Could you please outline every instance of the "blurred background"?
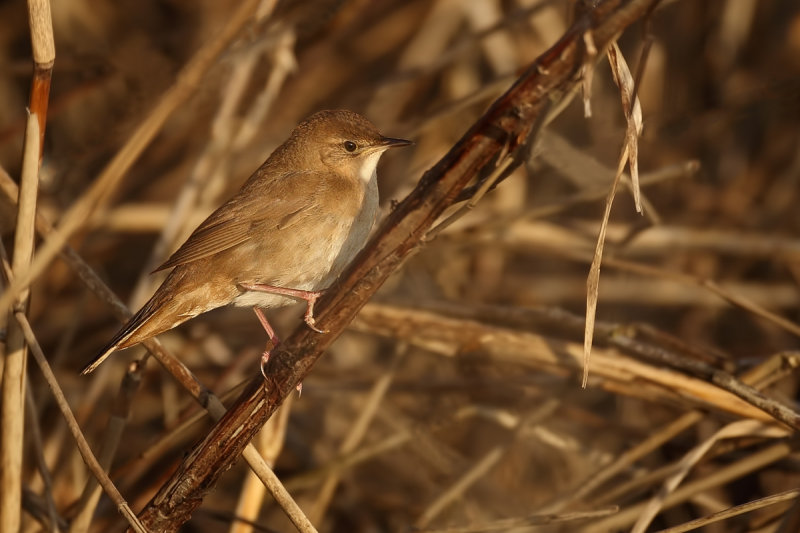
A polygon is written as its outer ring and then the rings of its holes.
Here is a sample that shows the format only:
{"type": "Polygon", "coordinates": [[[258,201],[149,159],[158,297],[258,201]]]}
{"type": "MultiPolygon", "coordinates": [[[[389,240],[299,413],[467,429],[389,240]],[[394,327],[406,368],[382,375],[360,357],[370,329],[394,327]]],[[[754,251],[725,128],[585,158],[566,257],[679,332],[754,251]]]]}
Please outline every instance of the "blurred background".
{"type": "MultiPolygon", "coordinates": [[[[733,421],[764,416],[708,384],[621,351],[600,334],[587,390],[580,389],[582,329],[588,269],[625,131],[625,118],[606,60],[594,69],[588,119],[580,95],[553,114],[527,162],[453,225],[422,248],[394,275],[304,382],[303,395],[284,406],[285,423],[263,433],[258,446],[321,531],[401,531],[485,524],[495,520],[620,506],[629,518],[593,518],[538,527],[537,531],[626,531],[679,459],[733,421]],[[667,436],[583,494],[576,491],[631,450],[658,434],[667,436]],[[685,421],[680,430],[663,432],[675,421],[685,421]]],[[[643,332],[650,343],[739,375],[771,361],[763,393],[796,409],[800,230],[800,8],[793,0],[663,1],[647,24],[636,23],[619,38],[623,54],[634,72],[645,40],[652,42],[639,91],[645,123],[638,154],[646,211],[639,215],[625,186],[613,204],[596,317],[607,332],[643,332]]],[[[239,187],[301,119],[323,108],[348,108],[368,116],[385,135],[413,139],[416,146],[384,155],[378,173],[384,214],[410,191],[422,176],[536,57],[557,41],[571,23],[572,3],[564,0],[323,0],[262,2],[260,16],[249,23],[70,243],[132,309],[139,308],[163,278],[147,274],[177,248],[195,226],[239,187]]],[[[236,3],[180,0],[52,3],[56,51],[38,211],[54,224],[83,193],[174,82],[180,70],[227,23],[236,3]]],[[[76,374],[119,327],[108,306],[85,287],[65,263],[56,260],[33,287],[30,320],[89,440],[100,448],[127,363],[144,352],[138,347],[115,355],[90,377],[76,374]]],[[[196,404],[156,363],[150,360],[112,466],[112,478],[136,511],[146,504],[176,465],[212,425],[196,404]]],[[[711,447],[682,483],[691,488],[654,518],[651,532],[798,486],[797,446],[782,433],[743,430],[711,447]],[[726,469],[773,449],[780,442],[785,452],[725,476],[726,469]]],[[[250,310],[221,308],[159,337],[210,388],[220,396],[257,371],[266,336],[250,310]]],[[[0,166],[18,178],[32,63],[25,2],[0,3],[0,166]]],[[[271,498],[258,493],[241,462],[223,478],[183,531],[247,531],[243,516],[266,530],[292,530],[271,498]]],[[[60,515],[70,521],[88,474],[37,370],[30,370],[36,408],[28,420],[41,430],[41,447],[53,477],[52,497],[60,515]]],[[[774,531],[790,500],[712,525],[703,531],[774,531]]],[[[102,498],[90,531],[117,531],[123,526],[111,502],[102,498]]],[[[300,324],[302,305],[270,314],[284,337],[300,324]]],[[[6,247],[12,242],[14,208],[3,197],[0,222],[6,247]]],[[[41,503],[42,483],[29,456],[28,506],[41,503]]],[[[29,514],[26,532],[42,528],[29,514]]]]}

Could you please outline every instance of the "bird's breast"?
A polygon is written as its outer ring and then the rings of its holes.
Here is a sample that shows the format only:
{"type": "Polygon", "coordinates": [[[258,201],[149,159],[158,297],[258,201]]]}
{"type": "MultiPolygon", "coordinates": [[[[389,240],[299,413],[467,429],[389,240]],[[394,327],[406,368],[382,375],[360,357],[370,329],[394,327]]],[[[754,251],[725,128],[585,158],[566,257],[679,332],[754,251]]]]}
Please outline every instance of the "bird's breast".
{"type": "MultiPolygon", "coordinates": [[[[255,237],[252,254],[260,258],[257,269],[244,274],[238,282],[258,283],[303,290],[322,290],[332,284],[367,241],[378,213],[378,197],[377,182],[374,178],[366,183],[358,202],[341,198],[329,198],[334,202],[327,202],[328,209],[321,208],[315,211],[301,223],[287,229],[287,234],[266,242],[255,237]]],[[[291,303],[291,299],[263,292],[247,291],[234,298],[234,305],[241,306],[277,307],[291,303]]]]}

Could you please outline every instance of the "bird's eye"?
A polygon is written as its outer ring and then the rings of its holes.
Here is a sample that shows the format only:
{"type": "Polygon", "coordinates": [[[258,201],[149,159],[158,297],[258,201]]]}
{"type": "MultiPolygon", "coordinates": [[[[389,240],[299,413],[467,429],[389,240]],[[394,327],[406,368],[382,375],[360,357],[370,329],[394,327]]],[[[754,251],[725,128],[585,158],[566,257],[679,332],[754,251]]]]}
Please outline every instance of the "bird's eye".
{"type": "Polygon", "coordinates": [[[343,145],[346,151],[350,152],[354,152],[357,148],[357,144],[353,141],[347,140],[348,141],[344,141],[343,145]]]}

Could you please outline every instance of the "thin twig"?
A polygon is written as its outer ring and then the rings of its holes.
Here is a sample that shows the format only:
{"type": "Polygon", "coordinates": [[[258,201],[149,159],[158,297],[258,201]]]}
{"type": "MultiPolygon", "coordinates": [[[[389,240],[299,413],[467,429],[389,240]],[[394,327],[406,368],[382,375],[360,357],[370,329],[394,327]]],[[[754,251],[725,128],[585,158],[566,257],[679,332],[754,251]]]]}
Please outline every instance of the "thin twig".
{"type": "Polygon", "coordinates": [[[527,530],[531,527],[599,518],[615,514],[620,509],[616,506],[611,506],[606,508],[589,511],[580,511],[557,514],[539,514],[522,517],[507,518],[480,524],[476,524],[458,527],[450,527],[442,529],[435,528],[416,530],[420,533],[488,533],[502,531],[510,531],[527,530]]]}
{"type": "MultiPolygon", "coordinates": [[[[259,453],[268,465],[274,465],[285,444],[286,434],[292,406],[293,397],[289,397],[278,412],[278,416],[271,418],[251,444],[259,453]]],[[[241,519],[253,521],[257,520],[263,505],[266,492],[266,484],[251,470],[243,481],[240,497],[235,510],[235,515],[241,519]]],[[[230,528],[230,533],[251,533],[253,529],[251,524],[237,520],[230,528]]]]}
{"type": "Polygon", "coordinates": [[[506,156],[488,178],[480,184],[480,186],[472,197],[454,213],[431,229],[425,236],[425,241],[429,242],[436,238],[437,235],[446,229],[459,219],[475,208],[475,207],[480,200],[493,185],[505,175],[507,170],[513,162],[514,158],[510,156],[506,156]]]}
{"type": "Polygon", "coordinates": [[[77,445],[83,459],[106,493],[115,505],[120,513],[137,533],[146,533],[147,529],[143,526],[105,472],[92,451],[82,432],[56,379],[25,315],[19,311],[14,314],[22,329],[29,347],[49,387],[77,445]]]}
{"type": "Polygon", "coordinates": [[[676,470],[664,480],[661,487],[645,505],[636,520],[630,533],[643,533],[661,509],[667,499],[675,490],[697,463],[718,440],[728,438],[758,437],[771,438],[783,438],[787,436],[787,431],[783,428],[772,426],[766,426],[761,422],[753,420],[740,420],[726,425],[711,436],[701,442],[683,456],[676,464],[676,470]]]}
{"type": "MultiPolygon", "coordinates": [[[[668,509],[686,501],[694,495],[713,488],[722,486],[776,462],[786,457],[795,451],[797,445],[788,440],[778,442],[735,462],[722,467],[711,473],[686,484],[667,497],[663,504],[663,509],[668,509]]],[[[617,514],[594,523],[579,530],[582,533],[598,533],[618,530],[630,526],[641,514],[646,504],[639,503],[621,510],[617,514]]]]}
{"type": "Polygon", "coordinates": [[[693,410],[685,414],[661,429],[652,433],[649,437],[623,453],[608,465],[581,482],[574,490],[566,491],[562,497],[539,509],[540,512],[558,512],[571,504],[582,500],[606,482],[632,465],[646,455],[657,449],[670,440],[703,419],[703,413],[698,410],[693,410]]]}
{"type": "MultiPolygon", "coordinates": [[[[367,430],[386,394],[408,349],[407,343],[399,342],[396,347],[394,355],[389,367],[376,382],[364,402],[360,413],[352,425],[347,436],[339,448],[338,455],[343,456],[354,452],[366,434],[367,430]]],[[[312,518],[320,524],[323,518],[341,478],[341,473],[337,471],[331,471],[321,485],[311,513],[312,518]]]]}
{"type": "MultiPolygon", "coordinates": [[[[125,374],[114,405],[112,409],[108,424],[103,434],[104,438],[99,454],[99,463],[105,472],[109,471],[122,437],[135,395],[141,382],[141,368],[137,365],[133,364],[125,374]]],[[[70,524],[69,533],[82,533],[88,530],[101,494],[101,488],[98,484],[96,478],[89,478],[86,483],[77,506],[77,511],[70,524]]]]}
{"type": "MultiPolygon", "coordinates": [[[[139,521],[95,457],[78,424],[51,368],[25,315],[22,310],[15,310],[14,316],[25,341],[40,369],[67,424],[68,428],[72,434],[80,453],[91,472],[96,477],[119,511],[131,525],[137,533],[148,533],[139,521]]],[[[0,242],[0,255],[4,274],[9,281],[13,280],[13,269],[9,266],[4,246],[0,242]]]]}
{"type": "MultiPolygon", "coordinates": [[[[49,520],[49,532],[56,533],[60,532],[59,525],[60,521],[62,520],[58,513],[53,496],[53,482],[51,473],[44,456],[41,431],[38,424],[37,415],[38,411],[29,382],[27,382],[25,391],[26,397],[26,407],[25,414],[28,420],[28,424],[30,435],[30,439],[32,440],[37,469],[42,479],[43,485],[43,498],[46,504],[47,516],[49,520]]],[[[27,374],[25,379],[28,380],[27,374]]]]}
{"type": "Polygon", "coordinates": [[[789,501],[800,497],[800,490],[795,489],[786,491],[738,505],[729,508],[697,519],[686,522],[680,525],[657,531],[656,533],[683,533],[697,529],[715,523],[774,505],[789,501]]]}
{"type": "Polygon", "coordinates": [[[435,499],[418,518],[415,523],[415,528],[424,528],[446,508],[455,501],[463,496],[468,489],[481,479],[505,456],[512,445],[515,438],[522,429],[537,424],[551,416],[561,403],[555,399],[550,399],[533,411],[526,417],[516,419],[514,425],[510,428],[512,432],[507,441],[492,448],[487,452],[435,499]]]}
{"type": "Polygon", "coordinates": [[[21,311],[17,311],[13,314],[20,327],[26,342],[44,377],[75,441],[81,455],[92,473],[96,477],[107,494],[115,504],[120,512],[137,533],[143,533],[147,532],[105,472],[93,453],[80,428],[38,342],[25,314],[21,311]]]}

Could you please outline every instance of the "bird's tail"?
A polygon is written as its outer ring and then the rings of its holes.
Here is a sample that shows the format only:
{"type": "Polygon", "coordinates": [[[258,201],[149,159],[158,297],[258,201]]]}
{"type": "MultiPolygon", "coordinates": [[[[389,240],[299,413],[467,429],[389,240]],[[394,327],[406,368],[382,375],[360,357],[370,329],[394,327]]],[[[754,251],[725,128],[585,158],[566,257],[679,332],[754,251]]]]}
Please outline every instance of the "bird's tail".
{"type": "Polygon", "coordinates": [[[91,362],[84,367],[80,374],[87,374],[91,372],[116,350],[133,346],[163,332],[173,328],[191,318],[212,309],[229,303],[239,290],[231,284],[230,293],[224,292],[209,299],[208,284],[196,284],[197,275],[179,266],[171,272],[149,300],[116,334],[91,362]]]}
{"type": "Polygon", "coordinates": [[[116,334],[107,344],[81,371],[82,376],[88,374],[95,370],[105,359],[118,349],[126,348],[144,340],[160,332],[159,331],[146,335],[137,335],[135,342],[130,342],[135,335],[152,319],[158,308],[155,294],[116,334]]]}

